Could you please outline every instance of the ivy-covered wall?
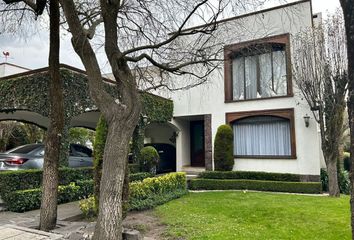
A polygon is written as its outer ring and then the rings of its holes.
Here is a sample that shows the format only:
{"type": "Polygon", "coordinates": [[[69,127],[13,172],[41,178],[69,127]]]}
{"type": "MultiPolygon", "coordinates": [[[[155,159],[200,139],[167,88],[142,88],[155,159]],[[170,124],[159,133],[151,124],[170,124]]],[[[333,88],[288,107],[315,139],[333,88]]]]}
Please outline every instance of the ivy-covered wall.
{"type": "MultiPolygon", "coordinates": [[[[8,77],[0,79],[0,112],[14,112],[17,110],[24,110],[37,113],[47,118],[49,114],[48,85],[49,75],[46,69],[42,71],[34,71],[17,75],[12,78],[8,77]]],[[[66,141],[68,139],[67,134],[71,119],[76,116],[84,113],[88,111],[97,110],[97,109],[89,95],[88,84],[86,76],[80,71],[73,70],[73,69],[62,64],[60,72],[63,82],[65,117],[65,131],[62,138],[63,149],[67,149],[68,145],[66,141]]],[[[147,93],[141,93],[141,99],[143,107],[143,111],[142,115],[146,115],[149,122],[166,122],[171,120],[173,112],[173,101],[147,93]]],[[[114,84],[106,84],[107,90],[113,95],[118,95],[114,84]]],[[[64,162],[67,162],[67,150],[63,155],[64,162]]],[[[133,142],[141,142],[141,134],[137,135],[138,140],[133,142]]]]}

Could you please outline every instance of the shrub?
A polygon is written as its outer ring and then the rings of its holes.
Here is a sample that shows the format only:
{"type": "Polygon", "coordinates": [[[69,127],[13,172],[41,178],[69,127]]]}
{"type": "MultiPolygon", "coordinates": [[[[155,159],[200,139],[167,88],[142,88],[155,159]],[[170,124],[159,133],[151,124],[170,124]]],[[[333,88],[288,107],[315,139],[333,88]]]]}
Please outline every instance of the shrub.
{"type": "Polygon", "coordinates": [[[349,173],[350,169],[351,163],[350,157],[350,153],[348,152],[344,152],[343,157],[343,164],[344,170],[348,171],[349,173]]]}
{"type": "Polygon", "coordinates": [[[96,131],[95,140],[93,146],[93,153],[94,161],[93,159],[94,167],[94,182],[95,180],[94,189],[94,195],[97,202],[95,203],[98,205],[99,194],[100,188],[100,184],[102,172],[103,157],[104,153],[105,144],[107,136],[108,131],[108,127],[103,115],[101,115],[98,122],[96,127],[96,131]]]}
{"type": "Polygon", "coordinates": [[[346,194],[350,194],[350,185],[349,172],[343,169],[340,169],[339,172],[338,179],[340,190],[341,193],[346,194]]]}
{"type": "Polygon", "coordinates": [[[140,171],[140,165],[138,164],[128,164],[129,173],[133,174],[135,173],[139,173],[140,171]]]}
{"type": "Polygon", "coordinates": [[[296,182],[300,182],[300,175],[295,174],[275,173],[262,172],[242,171],[206,171],[199,174],[198,178],[211,179],[238,179],[259,180],[281,181],[296,182]]]}
{"type": "MultiPolygon", "coordinates": [[[[15,191],[20,190],[39,188],[42,184],[42,170],[33,169],[29,170],[7,171],[0,172],[0,197],[4,200],[6,200],[8,194],[15,191]]],[[[67,185],[71,182],[76,182],[76,181],[92,179],[93,177],[93,168],[60,168],[59,171],[59,185],[67,185]]]]}
{"type": "MultiPolygon", "coordinates": [[[[18,212],[22,212],[31,210],[39,208],[41,203],[41,191],[40,187],[35,189],[21,190],[10,193],[7,198],[6,204],[7,208],[11,211],[18,212]]],[[[64,186],[58,186],[58,204],[79,200],[88,197],[93,192],[84,192],[83,189],[93,189],[93,180],[89,181],[82,181],[78,184],[72,183],[68,185],[64,186]]]]}
{"type": "Polygon", "coordinates": [[[189,183],[189,188],[192,190],[246,190],[271,191],[276,192],[308,193],[321,193],[321,183],[317,182],[292,182],[270,181],[253,180],[217,179],[192,179],[189,183]]]}
{"type": "Polygon", "coordinates": [[[79,203],[80,210],[81,210],[85,218],[89,219],[94,217],[97,216],[98,212],[98,207],[96,204],[95,198],[92,196],[89,197],[89,198],[81,200],[79,203]]]}
{"type": "Polygon", "coordinates": [[[328,175],[326,170],[325,169],[321,169],[320,175],[322,187],[322,190],[325,192],[329,191],[328,190],[328,175]]]}
{"type": "MultiPolygon", "coordinates": [[[[349,172],[343,169],[338,169],[338,182],[340,190],[341,193],[345,194],[349,194],[350,192],[350,185],[349,172]]],[[[325,169],[321,169],[321,178],[322,190],[326,192],[327,192],[329,187],[328,182],[328,175],[326,170],[325,169]]]]}
{"type": "Polygon", "coordinates": [[[149,178],[144,179],[143,181],[130,183],[130,191],[129,206],[129,210],[139,210],[148,209],[184,195],[187,191],[186,182],[186,177],[185,173],[171,173],[159,177],[149,178]]]}
{"type": "Polygon", "coordinates": [[[141,181],[145,179],[146,178],[153,177],[153,174],[146,172],[139,172],[141,173],[137,173],[131,174],[129,176],[129,181],[132,182],[137,181],[141,181]]]}
{"type": "Polygon", "coordinates": [[[159,155],[157,151],[154,147],[150,146],[147,146],[141,149],[139,157],[140,167],[143,172],[149,172],[153,174],[156,174],[157,165],[158,165],[160,158],[159,160],[159,155]]]}
{"type": "Polygon", "coordinates": [[[215,170],[220,171],[230,171],[232,170],[234,165],[233,146],[233,133],[232,128],[228,125],[223,125],[219,126],[215,137],[214,148],[214,158],[215,170]]]}
{"type": "MultiPolygon", "coordinates": [[[[128,208],[131,212],[131,210],[143,210],[148,209],[167,202],[171,200],[179,197],[187,193],[186,182],[186,177],[185,173],[171,173],[159,177],[147,178],[142,181],[135,181],[130,183],[130,189],[129,204],[128,208]]],[[[97,214],[97,210],[87,208],[94,208],[95,206],[92,202],[93,197],[81,201],[80,206],[85,215],[89,215],[92,213],[97,214]]]]}

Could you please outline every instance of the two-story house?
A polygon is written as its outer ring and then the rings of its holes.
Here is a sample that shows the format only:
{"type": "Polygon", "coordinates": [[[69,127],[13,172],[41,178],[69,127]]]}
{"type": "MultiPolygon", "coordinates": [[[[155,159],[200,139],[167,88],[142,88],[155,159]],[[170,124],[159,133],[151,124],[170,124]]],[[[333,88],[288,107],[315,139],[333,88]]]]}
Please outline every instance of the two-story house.
{"type": "MultiPolygon", "coordinates": [[[[174,102],[174,117],[172,123],[176,132],[177,171],[213,169],[213,148],[215,135],[219,126],[226,123],[232,126],[234,133],[234,170],[291,173],[303,175],[304,181],[309,180],[318,181],[322,163],[318,128],[308,105],[303,99],[292,77],[292,69],[293,55],[296,50],[292,45],[292,39],[294,35],[311,27],[319,21],[320,15],[312,15],[311,1],[305,0],[284,5],[223,20],[217,23],[218,27],[214,35],[227,40],[224,50],[224,64],[222,70],[215,70],[208,82],[191,89],[169,93],[174,102]]],[[[165,126],[156,131],[157,126],[147,127],[146,135],[148,141],[157,142],[169,142],[172,130],[165,126]]]]}

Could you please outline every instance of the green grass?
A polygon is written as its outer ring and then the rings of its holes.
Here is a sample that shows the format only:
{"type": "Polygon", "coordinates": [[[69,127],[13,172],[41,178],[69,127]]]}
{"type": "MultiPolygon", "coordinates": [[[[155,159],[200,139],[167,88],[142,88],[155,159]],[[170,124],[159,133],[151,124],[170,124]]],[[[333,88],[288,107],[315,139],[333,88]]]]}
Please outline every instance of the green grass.
{"type": "Polygon", "coordinates": [[[247,192],[206,192],[202,193],[190,193],[183,197],[156,208],[155,212],[159,217],[163,223],[167,224],[168,236],[178,239],[218,239],[222,240],[233,239],[261,240],[270,239],[322,239],[320,240],[350,239],[350,222],[349,197],[345,196],[338,199],[326,197],[247,192]]]}

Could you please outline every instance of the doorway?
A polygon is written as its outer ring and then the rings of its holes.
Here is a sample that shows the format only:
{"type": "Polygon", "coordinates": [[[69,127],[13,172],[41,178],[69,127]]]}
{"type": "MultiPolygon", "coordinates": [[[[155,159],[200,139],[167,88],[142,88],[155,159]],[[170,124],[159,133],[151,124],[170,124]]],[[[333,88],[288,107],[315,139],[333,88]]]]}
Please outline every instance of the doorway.
{"type": "Polygon", "coordinates": [[[191,162],[191,166],[196,167],[205,167],[205,141],[204,126],[204,122],[203,120],[200,120],[196,121],[191,121],[190,124],[190,144],[191,162]]]}

